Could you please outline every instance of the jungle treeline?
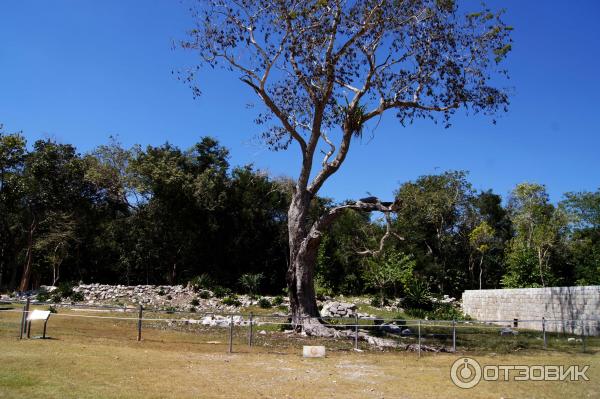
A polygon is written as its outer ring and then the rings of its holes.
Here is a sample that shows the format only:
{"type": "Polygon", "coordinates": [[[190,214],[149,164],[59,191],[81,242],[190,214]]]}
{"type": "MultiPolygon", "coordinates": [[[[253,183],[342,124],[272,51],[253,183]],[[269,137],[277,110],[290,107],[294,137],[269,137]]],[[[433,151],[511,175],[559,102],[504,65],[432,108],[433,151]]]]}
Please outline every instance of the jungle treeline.
{"type": "MultiPolygon", "coordinates": [[[[230,166],[229,151],[209,136],[185,150],[171,145],[124,148],[115,138],[83,155],[72,145],[44,139],[28,144],[22,134],[0,133],[0,291],[23,291],[64,282],[124,284],[185,284],[196,276],[208,277],[213,284],[238,290],[242,275],[260,275],[260,292],[280,295],[284,288],[288,254],[286,217],[293,185],[287,178],[274,178],[252,166],[230,166]]],[[[395,193],[395,210],[382,251],[376,251],[387,228],[384,218],[349,210],[337,221],[320,245],[316,278],[318,294],[361,294],[381,290],[402,290],[402,284],[395,284],[408,272],[434,293],[457,296],[466,289],[600,284],[600,191],[566,193],[558,203],[551,202],[544,184],[519,183],[505,199],[490,190],[475,191],[465,171],[450,171],[421,177],[400,185],[395,193]]],[[[315,218],[338,203],[325,197],[313,202],[311,217],[315,218]]]]}

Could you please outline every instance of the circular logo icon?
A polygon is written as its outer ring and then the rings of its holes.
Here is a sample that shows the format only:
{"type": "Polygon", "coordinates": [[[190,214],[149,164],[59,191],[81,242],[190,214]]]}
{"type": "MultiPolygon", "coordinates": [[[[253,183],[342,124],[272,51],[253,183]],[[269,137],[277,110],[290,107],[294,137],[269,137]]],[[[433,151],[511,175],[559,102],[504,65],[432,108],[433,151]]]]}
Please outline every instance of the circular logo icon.
{"type": "Polygon", "coordinates": [[[471,358],[464,357],[456,360],[451,367],[450,375],[453,383],[460,388],[467,389],[475,387],[480,381],[482,377],[482,371],[481,367],[477,361],[471,358]]]}

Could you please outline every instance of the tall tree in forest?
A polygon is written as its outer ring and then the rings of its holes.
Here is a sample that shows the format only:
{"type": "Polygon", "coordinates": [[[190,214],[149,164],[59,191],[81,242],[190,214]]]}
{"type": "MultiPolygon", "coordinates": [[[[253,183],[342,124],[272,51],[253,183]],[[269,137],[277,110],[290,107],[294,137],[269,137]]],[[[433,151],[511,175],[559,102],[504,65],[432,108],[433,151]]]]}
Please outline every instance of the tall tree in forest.
{"type": "Polygon", "coordinates": [[[34,249],[43,255],[50,266],[52,270],[52,280],[49,281],[50,285],[56,285],[60,278],[60,267],[74,245],[80,241],[76,231],[77,223],[72,214],[67,213],[63,211],[51,211],[46,217],[40,225],[40,230],[45,230],[35,242],[34,249]]]}
{"type": "Polygon", "coordinates": [[[539,184],[523,183],[517,185],[510,195],[508,206],[516,234],[511,240],[507,249],[507,273],[503,278],[503,285],[509,287],[516,287],[539,284],[543,287],[552,284],[555,277],[552,270],[551,263],[552,253],[560,242],[567,224],[566,216],[564,212],[550,203],[548,195],[544,186],[539,184]]]}
{"type": "Polygon", "coordinates": [[[464,272],[460,267],[459,239],[458,234],[464,230],[467,218],[472,212],[473,190],[466,178],[466,171],[449,171],[440,174],[421,176],[415,181],[407,182],[401,185],[396,194],[397,210],[396,228],[400,235],[405,238],[407,246],[412,244],[413,248],[406,248],[407,252],[416,255],[421,271],[432,278],[432,282],[440,293],[458,294],[463,288],[464,272]]]}
{"type": "Polygon", "coordinates": [[[189,257],[193,248],[207,248],[216,243],[211,232],[219,228],[214,214],[223,208],[226,197],[226,182],[228,151],[211,138],[205,137],[187,152],[167,143],[158,147],[149,146],[144,150],[138,150],[129,165],[137,190],[144,199],[144,204],[141,210],[136,216],[142,217],[138,225],[144,233],[137,237],[138,246],[147,247],[142,241],[154,243],[154,251],[139,252],[139,263],[155,264],[154,272],[171,284],[176,284],[182,275],[186,274],[184,267],[190,264],[189,257]],[[203,225],[203,229],[196,228],[203,225]]]}
{"type": "Polygon", "coordinates": [[[575,274],[574,278],[577,284],[582,285],[596,285],[600,284],[600,189],[594,192],[588,192],[566,193],[565,198],[560,204],[561,208],[565,210],[569,217],[570,227],[569,254],[574,268],[575,274]]]}
{"type": "Polygon", "coordinates": [[[83,160],[76,152],[73,146],[66,144],[61,144],[48,140],[39,140],[33,145],[33,150],[26,155],[24,164],[23,179],[24,200],[26,205],[26,216],[23,221],[26,234],[25,263],[23,269],[19,286],[19,291],[24,291],[30,288],[30,282],[35,260],[34,255],[36,242],[40,238],[38,229],[42,223],[50,223],[51,217],[60,211],[69,210],[77,213],[73,216],[77,219],[82,210],[90,205],[95,193],[92,186],[85,178],[85,164],[83,160]]]}
{"type": "MultiPolygon", "coordinates": [[[[439,113],[445,123],[458,108],[467,107],[474,112],[494,113],[508,104],[506,93],[494,85],[499,69],[497,65],[510,49],[509,28],[502,22],[500,14],[486,9],[468,15],[452,0],[359,0],[350,2],[339,0],[199,0],[194,9],[195,25],[181,46],[199,53],[203,65],[223,67],[234,72],[243,84],[256,93],[266,108],[256,120],[265,127],[263,138],[274,149],[286,149],[293,141],[301,154],[301,163],[288,213],[289,259],[287,278],[293,323],[310,334],[331,334],[320,322],[313,279],[319,244],[324,233],[338,215],[347,209],[389,212],[393,209],[376,200],[360,201],[332,208],[315,221],[309,222],[310,204],[327,180],[342,167],[354,138],[360,138],[365,127],[388,111],[395,112],[403,126],[418,118],[435,118],[439,113]]],[[[192,76],[185,76],[196,94],[201,93],[192,76]]]]}
{"type": "Polygon", "coordinates": [[[479,289],[482,289],[483,266],[485,255],[489,252],[495,241],[495,232],[491,226],[485,221],[473,229],[469,235],[469,240],[472,247],[478,252],[480,257],[479,266],[479,289]]]}
{"type": "Polygon", "coordinates": [[[2,131],[2,127],[0,123],[0,289],[7,285],[6,276],[9,272],[13,285],[18,273],[16,260],[17,248],[16,242],[18,235],[19,220],[21,212],[22,186],[20,181],[26,149],[26,143],[24,137],[19,134],[6,134],[2,131]]]}

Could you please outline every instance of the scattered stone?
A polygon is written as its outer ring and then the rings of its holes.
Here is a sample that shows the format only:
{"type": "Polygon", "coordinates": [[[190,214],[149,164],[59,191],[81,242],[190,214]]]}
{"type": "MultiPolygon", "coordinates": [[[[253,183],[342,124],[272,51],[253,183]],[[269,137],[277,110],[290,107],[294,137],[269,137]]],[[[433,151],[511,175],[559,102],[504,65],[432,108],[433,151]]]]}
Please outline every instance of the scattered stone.
{"type": "Polygon", "coordinates": [[[402,334],[402,328],[393,323],[391,324],[382,324],[380,327],[381,330],[388,333],[392,334],[396,334],[398,335],[402,334]]]}
{"type": "Polygon", "coordinates": [[[322,317],[354,317],[357,313],[357,308],[356,304],[343,302],[333,301],[329,301],[324,304],[322,309],[320,313],[322,317]]]}
{"type": "MultiPolygon", "coordinates": [[[[188,311],[192,300],[198,301],[200,305],[193,305],[198,313],[208,312],[235,313],[239,312],[241,306],[227,306],[222,304],[221,299],[212,297],[213,293],[207,290],[211,297],[206,299],[200,298],[198,293],[192,287],[179,285],[174,286],[162,285],[139,285],[133,286],[96,284],[83,284],[73,287],[73,291],[81,293],[84,298],[81,303],[92,305],[121,305],[125,303],[137,305],[142,305],[149,308],[160,309],[169,309],[175,311],[188,311]]],[[[26,296],[34,298],[40,292],[53,292],[57,287],[49,286],[41,286],[38,290],[16,293],[6,297],[7,300],[22,299],[26,296]]],[[[244,294],[237,297],[243,307],[255,305],[257,301],[244,294]]],[[[289,306],[289,299],[285,297],[281,306],[289,306]]],[[[71,299],[65,299],[62,303],[70,303],[71,299]]],[[[264,297],[272,301],[275,297],[264,297]]],[[[248,322],[242,321],[241,325],[248,322]]],[[[238,320],[233,322],[237,324],[238,320]]]]}
{"type": "Polygon", "coordinates": [[[371,345],[376,346],[381,349],[386,348],[397,348],[399,345],[397,341],[390,339],[375,337],[368,335],[366,337],[367,342],[371,345]]]}
{"type": "Polygon", "coordinates": [[[518,331],[512,329],[508,327],[506,327],[501,329],[500,334],[502,336],[509,336],[518,335],[518,331]]]}

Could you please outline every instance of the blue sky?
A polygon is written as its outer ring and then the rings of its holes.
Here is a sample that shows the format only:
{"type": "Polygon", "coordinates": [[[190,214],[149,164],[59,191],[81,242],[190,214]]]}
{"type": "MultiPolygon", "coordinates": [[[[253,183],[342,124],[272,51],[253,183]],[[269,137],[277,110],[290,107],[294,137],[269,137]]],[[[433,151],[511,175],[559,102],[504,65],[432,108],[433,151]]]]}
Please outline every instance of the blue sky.
{"type": "MultiPolygon", "coordinates": [[[[80,152],[86,152],[116,134],[127,147],[135,143],[158,145],[168,141],[187,149],[203,135],[213,135],[231,150],[231,163],[237,165],[252,163],[276,176],[298,174],[297,148],[277,153],[269,152],[256,137],[260,130],[253,123],[254,111],[246,106],[257,100],[227,72],[206,70],[200,77],[203,95],[194,101],[191,91],[170,73],[194,64],[195,55],[172,49],[172,41],[184,37],[191,20],[183,3],[173,0],[56,0],[50,1],[2,0],[0,4],[0,121],[8,132],[21,130],[30,142],[47,137],[76,145],[80,152]]],[[[513,50],[506,64],[512,78],[508,84],[514,88],[510,109],[494,125],[484,116],[456,117],[450,130],[426,121],[403,128],[390,115],[381,121],[372,139],[355,143],[345,164],[323,189],[321,193],[339,200],[364,196],[368,192],[388,199],[400,183],[423,175],[451,169],[467,170],[476,189],[491,189],[504,196],[520,181],[545,183],[553,201],[558,201],[564,191],[597,190],[600,186],[600,78],[598,74],[600,59],[600,1],[589,0],[568,3],[556,1],[518,1],[490,2],[493,8],[499,4],[507,10],[505,21],[515,27],[513,50]]],[[[471,1],[476,8],[481,2],[471,1]]]]}

